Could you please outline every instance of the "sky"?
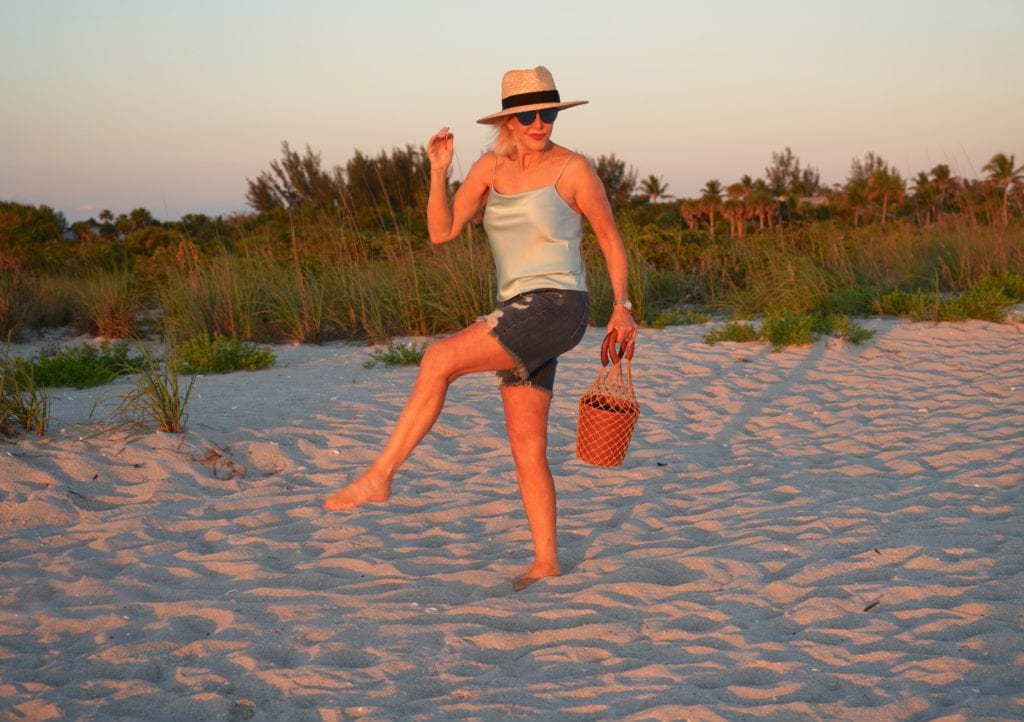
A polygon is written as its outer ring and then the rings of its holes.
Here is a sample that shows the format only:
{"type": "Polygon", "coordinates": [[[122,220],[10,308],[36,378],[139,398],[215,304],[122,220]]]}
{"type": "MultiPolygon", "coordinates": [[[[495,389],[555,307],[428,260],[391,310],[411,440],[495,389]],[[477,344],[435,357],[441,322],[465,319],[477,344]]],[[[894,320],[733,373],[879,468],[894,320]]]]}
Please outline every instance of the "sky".
{"type": "Polygon", "coordinates": [[[675,197],[695,197],[710,178],[729,184],[746,175],[762,177],[774,154],[788,147],[827,184],[845,181],[852,159],[873,151],[908,178],[946,162],[955,174],[973,179],[996,152],[1024,156],[1024,94],[1021,90],[1019,36],[1024,27],[1023,0],[734,0],[730,3],[684,0],[557,0],[487,3],[476,0],[289,0],[0,0],[0,200],[51,206],[73,223],[108,209],[117,214],[144,207],[160,220],[174,220],[189,212],[215,215],[245,212],[247,183],[281,155],[281,141],[319,153],[324,167],[343,166],[357,150],[373,155],[409,144],[420,145],[442,126],[450,126],[457,142],[454,176],[460,179],[488,145],[491,134],[474,120],[500,109],[500,79],[505,70],[543,65],[552,71],[563,99],[590,102],[560,114],[552,139],[593,158],[613,154],[644,176],[659,175],[675,197]]]}

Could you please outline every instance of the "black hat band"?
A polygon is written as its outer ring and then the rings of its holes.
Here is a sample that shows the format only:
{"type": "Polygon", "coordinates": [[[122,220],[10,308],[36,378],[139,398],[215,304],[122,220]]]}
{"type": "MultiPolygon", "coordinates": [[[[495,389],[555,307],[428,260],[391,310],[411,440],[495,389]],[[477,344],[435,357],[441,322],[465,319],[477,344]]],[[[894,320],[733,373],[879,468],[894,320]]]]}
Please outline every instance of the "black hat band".
{"type": "Polygon", "coordinates": [[[541,103],[557,103],[561,101],[558,90],[551,90],[549,91],[539,91],[512,95],[502,99],[502,110],[516,107],[541,103]]]}

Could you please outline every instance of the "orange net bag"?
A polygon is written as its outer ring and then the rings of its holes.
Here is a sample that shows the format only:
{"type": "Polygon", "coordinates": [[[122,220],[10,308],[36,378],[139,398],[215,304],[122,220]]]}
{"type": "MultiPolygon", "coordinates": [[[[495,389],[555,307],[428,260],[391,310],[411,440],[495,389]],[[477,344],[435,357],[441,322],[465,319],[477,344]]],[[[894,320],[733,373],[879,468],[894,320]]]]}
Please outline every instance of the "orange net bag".
{"type": "Polygon", "coordinates": [[[576,445],[577,456],[583,461],[598,466],[614,467],[620,465],[623,461],[639,415],[639,409],[634,392],[630,366],[634,350],[633,343],[621,344],[616,354],[614,332],[606,335],[601,348],[602,368],[594,382],[580,399],[576,445]]]}

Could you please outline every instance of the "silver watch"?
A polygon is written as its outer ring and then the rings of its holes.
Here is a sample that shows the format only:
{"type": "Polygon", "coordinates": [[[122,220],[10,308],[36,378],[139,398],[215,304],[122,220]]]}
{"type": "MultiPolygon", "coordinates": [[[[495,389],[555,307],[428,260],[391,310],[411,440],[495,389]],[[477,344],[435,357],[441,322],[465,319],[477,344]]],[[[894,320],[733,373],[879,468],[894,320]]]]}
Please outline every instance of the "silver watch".
{"type": "Polygon", "coordinates": [[[630,300],[627,299],[622,301],[616,300],[613,301],[613,306],[620,306],[624,308],[628,311],[633,311],[633,306],[630,300]]]}

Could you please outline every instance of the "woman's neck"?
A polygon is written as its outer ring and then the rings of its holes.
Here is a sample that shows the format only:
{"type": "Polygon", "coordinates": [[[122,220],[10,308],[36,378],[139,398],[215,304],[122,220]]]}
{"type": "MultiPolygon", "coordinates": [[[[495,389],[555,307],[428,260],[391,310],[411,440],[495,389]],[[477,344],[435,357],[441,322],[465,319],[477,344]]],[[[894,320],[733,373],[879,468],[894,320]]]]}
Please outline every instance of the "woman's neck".
{"type": "Polygon", "coordinates": [[[519,170],[524,172],[529,170],[544,162],[549,156],[550,152],[557,147],[554,143],[548,140],[544,149],[540,150],[525,149],[517,146],[515,155],[510,158],[519,170]]]}

